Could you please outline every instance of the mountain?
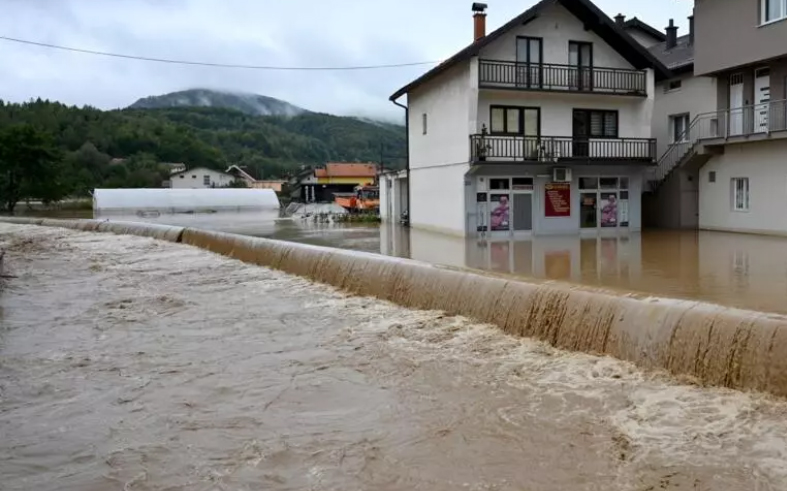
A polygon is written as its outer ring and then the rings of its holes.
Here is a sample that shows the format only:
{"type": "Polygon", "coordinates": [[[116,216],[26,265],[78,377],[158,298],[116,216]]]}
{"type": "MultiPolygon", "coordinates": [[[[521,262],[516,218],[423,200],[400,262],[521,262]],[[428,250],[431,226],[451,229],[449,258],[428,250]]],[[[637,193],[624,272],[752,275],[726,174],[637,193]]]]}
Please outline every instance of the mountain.
{"type": "Polygon", "coordinates": [[[50,138],[65,170],[62,185],[70,187],[69,193],[84,194],[96,187],[158,187],[168,175],[159,162],[185,163],[189,168],[203,166],[222,171],[232,164],[245,166],[262,178],[283,178],[296,173],[305,165],[318,166],[330,161],[379,161],[382,156],[386,168],[404,168],[406,151],[404,126],[377,121],[368,122],[352,117],[343,117],[305,111],[295,115],[258,116],[222,107],[166,107],[155,109],[140,108],[105,111],[89,107],[80,108],[39,99],[23,104],[5,103],[0,99],[0,129],[26,124],[50,138]]]}
{"type": "Polygon", "coordinates": [[[307,113],[306,110],[281,100],[256,94],[228,92],[206,89],[192,89],[155,96],[146,97],[138,100],[128,108],[133,109],[154,109],[186,107],[208,107],[234,109],[248,115],[257,116],[278,116],[291,117],[307,113]]]}

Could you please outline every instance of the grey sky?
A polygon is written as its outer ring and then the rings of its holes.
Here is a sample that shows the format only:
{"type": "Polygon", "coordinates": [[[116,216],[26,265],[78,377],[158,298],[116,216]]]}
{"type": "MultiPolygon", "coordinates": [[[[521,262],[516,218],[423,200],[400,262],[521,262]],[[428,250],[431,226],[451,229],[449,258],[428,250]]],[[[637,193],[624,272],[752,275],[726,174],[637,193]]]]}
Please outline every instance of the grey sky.
{"type": "MultiPolygon", "coordinates": [[[[0,35],[74,47],[142,56],[236,64],[295,66],[338,66],[401,63],[444,59],[468,44],[472,38],[471,0],[14,0],[0,0],[0,35]]],[[[348,72],[290,72],[223,69],[169,65],[64,52],[0,41],[0,99],[20,102],[37,96],[76,105],[88,104],[106,109],[126,106],[141,97],[196,87],[204,87],[253,92],[279,98],[314,111],[396,118],[401,112],[386,100],[391,93],[430,67],[420,67],[348,72]]],[[[672,16],[684,32],[693,3],[689,0],[596,0],[596,4],[612,17],[620,11],[629,17],[636,16],[661,30],[672,16]]],[[[537,0],[488,0],[488,27],[490,31],[534,4],[537,0]]]]}

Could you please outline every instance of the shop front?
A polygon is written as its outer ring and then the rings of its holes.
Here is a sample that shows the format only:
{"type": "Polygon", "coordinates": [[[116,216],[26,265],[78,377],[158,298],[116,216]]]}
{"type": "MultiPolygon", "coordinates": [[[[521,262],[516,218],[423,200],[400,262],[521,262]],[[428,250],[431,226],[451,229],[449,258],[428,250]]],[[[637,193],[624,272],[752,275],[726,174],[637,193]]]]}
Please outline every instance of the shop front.
{"type": "Polygon", "coordinates": [[[524,175],[495,175],[491,172],[470,176],[467,183],[473,192],[468,192],[468,234],[491,238],[524,238],[535,235],[571,234],[592,235],[611,235],[640,230],[640,202],[642,186],[642,171],[638,169],[609,169],[575,168],[562,180],[557,180],[551,169],[536,170],[524,175]]]}

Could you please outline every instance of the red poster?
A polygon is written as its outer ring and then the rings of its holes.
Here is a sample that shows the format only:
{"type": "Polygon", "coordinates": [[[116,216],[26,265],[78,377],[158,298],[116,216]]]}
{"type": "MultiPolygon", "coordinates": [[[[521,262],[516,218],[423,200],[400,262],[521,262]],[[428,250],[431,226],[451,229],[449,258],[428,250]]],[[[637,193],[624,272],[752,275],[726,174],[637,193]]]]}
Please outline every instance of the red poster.
{"type": "Polygon", "coordinates": [[[571,217],[571,187],[570,183],[548,183],[545,187],[545,215],[547,218],[560,217],[571,217]]]}

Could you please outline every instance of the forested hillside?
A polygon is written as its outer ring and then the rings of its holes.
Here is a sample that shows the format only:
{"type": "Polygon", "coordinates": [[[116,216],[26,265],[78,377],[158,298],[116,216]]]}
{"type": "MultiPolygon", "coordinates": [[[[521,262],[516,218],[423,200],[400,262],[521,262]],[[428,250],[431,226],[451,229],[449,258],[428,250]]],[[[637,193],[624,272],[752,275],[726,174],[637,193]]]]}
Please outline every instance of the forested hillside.
{"type": "MultiPolygon", "coordinates": [[[[382,152],[388,158],[405,155],[404,127],[382,123],[369,123],[354,118],[307,112],[293,117],[248,115],[231,109],[205,108],[128,109],[112,111],[72,107],[54,102],[39,100],[23,104],[0,103],[0,133],[22,128],[33,146],[42,144],[57,166],[57,188],[65,195],[84,195],[96,187],[137,187],[158,186],[168,173],[159,162],[184,162],[190,167],[203,166],[223,170],[230,164],[246,165],[265,178],[283,178],[303,164],[318,165],[330,160],[361,161],[378,161],[382,152]],[[123,165],[109,165],[112,158],[128,159],[123,165]]],[[[19,167],[20,157],[14,157],[14,152],[23,150],[10,148],[7,142],[15,137],[0,137],[0,167],[0,191],[6,195],[15,175],[7,170],[13,166],[19,167]]],[[[39,178],[44,179],[49,175],[38,168],[39,178]]],[[[14,172],[25,172],[24,167],[14,172]]],[[[8,196],[0,196],[4,202],[8,196]]]]}

